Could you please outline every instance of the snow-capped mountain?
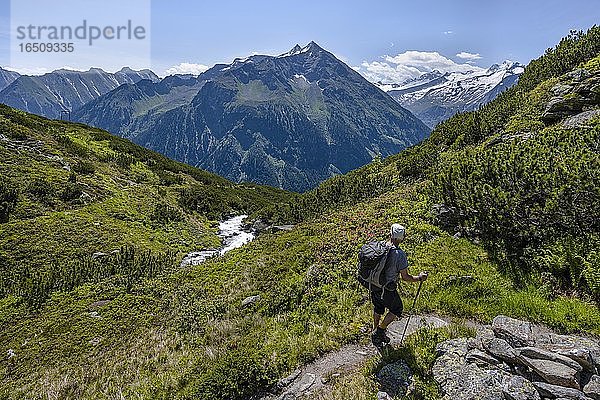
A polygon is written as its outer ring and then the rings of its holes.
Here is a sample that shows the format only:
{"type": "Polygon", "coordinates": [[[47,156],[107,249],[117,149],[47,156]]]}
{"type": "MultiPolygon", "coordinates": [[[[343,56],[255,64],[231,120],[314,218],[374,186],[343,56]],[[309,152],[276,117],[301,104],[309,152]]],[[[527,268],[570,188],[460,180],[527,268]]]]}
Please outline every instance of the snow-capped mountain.
{"type": "Polygon", "coordinates": [[[432,128],[440,122],[459,112],[474,110],[492,100],[500,93],[516,83],[520,74],[525,70],[519,62],[505,61],[501,64],[495,64],[486,70],[477,69],[467,72],[450,72],[442,73],[436,70],[401,83],[377,83],[376,85],[387,93],[432,128]]]}

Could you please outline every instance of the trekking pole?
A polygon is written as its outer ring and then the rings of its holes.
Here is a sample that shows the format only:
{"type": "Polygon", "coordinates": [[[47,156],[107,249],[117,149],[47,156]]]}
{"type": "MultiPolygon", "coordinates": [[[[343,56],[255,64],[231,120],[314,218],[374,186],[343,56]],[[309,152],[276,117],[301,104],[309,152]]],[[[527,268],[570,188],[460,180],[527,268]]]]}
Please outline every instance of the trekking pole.
{"type": "Polygon", "coordinates": [[[419,296],[423,282],[423,280],[421,280],[419,284],[417,292],[412,305],[411,312],[409,315],[401,338],[400,343],[402,343],[410,321],[411,317],[414,312],[414,310],[418,296],[419,296]]]}

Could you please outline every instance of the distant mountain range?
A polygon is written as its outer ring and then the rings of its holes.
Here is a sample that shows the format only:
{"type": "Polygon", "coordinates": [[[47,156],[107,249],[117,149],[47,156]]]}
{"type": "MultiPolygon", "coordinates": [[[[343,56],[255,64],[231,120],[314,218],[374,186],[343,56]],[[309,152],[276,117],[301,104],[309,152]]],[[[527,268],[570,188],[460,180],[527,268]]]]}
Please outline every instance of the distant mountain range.
{"type": "Polygon", "coordinates": [[[0,91],[7,87],[9,85],[20,76],[20,74],[16,72],[7,70],[0,68],[0,91]]]}
{"type": "Polygon", "coordinates": [[[143,79],[158,81],[158,76],[149,70],[135,71],[129,68],[125,67],[118,72],[110,73],[98,68],[92,68],[88,71],[77,71],[62,69],[39,76],[20,75],[15,72],[0,69],[0,102],[13,107],[50,118],[60,118],[62,111],[73,111],[92,100],[126,83],[136,83],[143,79]]]}
{"type": "Polygon", "coordinates": [[[431,128],[459,112],[474,110],[492,100],[500,93],[516,83],[520,74],[524,71],[523,65],[516,62],[506,61],[499,65],[494,63],[488,70],[475,69],[469,72],[450,72],[442,73],[436,70],[401,83],[379,83],[375,84],[395,99],[404,107],[408,109],[431,128]]]}
{"type": "Polygon", "coordinates": [[[73,119],[103,128],[177,160],[215,172],[234,181],[252,181],[298,191],[310,189],[325,179],[364,165],[377,155],[389,156],[428,137],[429,128],[398,103],[330,53],[312,42],[303,47],[297,45],[288,52],[278,56],[256,55],[242,59],[236,59],[230,64],[218,64],[197,77],[171,76],[157,82],[146,80],[123,85],[85,104],[73,114],[73,119]]]}
{"type": "Polygon", "coordinates": [[[39,76],[28,76],[0,69],[0,103],[51,118],[61,118],[63,111],[70,111],[72,119],[102,128],[180,161],[217,173],[235,182],[250,181],[298,191],[310,189],[327,178],[364,165],[377,155],[388,156],[424,139],[436,124],[459,112],[473,110],[494,99],[499,93],[516,83],[524,68],[521,64],[508,61],[485,70],[475,67],[469,72],[431,72],[400,83],[372,83],[312,41],[306,46],[295,45],[290,51],[278,56],[257,55],[236,59],[230,64],[218,64],[200,75],[174,75],[161,79],[150,70],[135,71],[127,67],[113,74],[94,67],[86,72],[61,69],[39,76]]]}

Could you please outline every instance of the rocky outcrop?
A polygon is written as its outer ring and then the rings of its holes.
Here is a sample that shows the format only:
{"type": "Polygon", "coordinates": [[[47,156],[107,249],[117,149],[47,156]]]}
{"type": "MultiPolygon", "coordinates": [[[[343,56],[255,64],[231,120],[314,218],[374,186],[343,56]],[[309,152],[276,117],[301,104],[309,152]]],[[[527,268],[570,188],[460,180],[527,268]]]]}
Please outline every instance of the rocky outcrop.
{"type": "Polygon", "coordinates": [[[584,125],[595,113],[589,113],[590,108],[596,108],[600,101],[600,74],[593,74],[584,69],[578,69],[568,74],[564,77],[562,82],[554,86],[551,90],[553,96],[547,104],[544,112],[542,116],[543,121],[549,124],[568,117],[579,115],[579,117],[567,120],[565,127],[576,127],[584,125]]]}
{"type": "Polygon", "coordinates": [[[589,121],[596,117],[600,116],[600,109],[584,111],[578,114],[572,116],[566,119],[562,123],[563,127],[567,129],[585,128],[589,126],[589,121]]]}
{"type": "Polygon", "coordinates": [[[433,366],[433,376],[441,387],[446,400],[503,399],[516,400],[571,399],[581,400],[600,399],[600,360],[598,356],[600,351],[600,343],[583,337],[560,335],[530,323],[499,315],[494,320],[490,328],[481,328],[475,338],[454,339],[441,343],[437,348],[438,357],[433,366]]]}
{"type": "Polygon", "coordinates": [[[528,322],[516,320],[505,316],[497,316],[492,323],[492,329],[496,337],[503,339],[514,347],[518,347],[531,345],[535,342],[533,338],[535,334],[532,325],[528,322]]]}
{"type": "Polygon", "coordinates": [[[254,304],[260,300],[260,295],[255,295],[245,298],[241,303],[242,307],[246,307],[251,305],[254,304]]]}

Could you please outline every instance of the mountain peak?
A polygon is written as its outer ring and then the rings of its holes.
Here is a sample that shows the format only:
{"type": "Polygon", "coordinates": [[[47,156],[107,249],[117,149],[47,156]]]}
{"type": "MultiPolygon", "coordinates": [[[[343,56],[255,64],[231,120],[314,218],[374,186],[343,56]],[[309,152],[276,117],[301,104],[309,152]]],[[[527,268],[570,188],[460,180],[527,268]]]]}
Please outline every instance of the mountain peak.
{"type": "Polygon", "coordinates": [[[502,70],[509,71],[513,69],[518,67],[522,67],[522,65],[518,62],[513,61],[509,60],[505,60],[500,64],[494,64],[488,68],[488,72],[496,72],[502,70]]]}
{"type": "Polygon", "coordinates": [[[316,43],[317,42],[312,41],[308,43],[303,50],[306,51],[322,51],[325,50],[316,43]]]}
{"type": "Polygon", "coordinates": [[[312,41],[302,48],[299,44],[297,44],[289,51],[278,56],[279,58],[291,56],[303,53],[315,51],[316,52],[321,52],[325,50],[319,46],[316,42],[312,41]]]}
{"type": "Polygon", "coordinates": [[[92,67],[87,71],[79,71],[75,70],[63,69],[61,69],[68,72],[83,73],[87,72],[89,73],[106,74],[108,73],[101,68],[97,67],[92,67]]]}

